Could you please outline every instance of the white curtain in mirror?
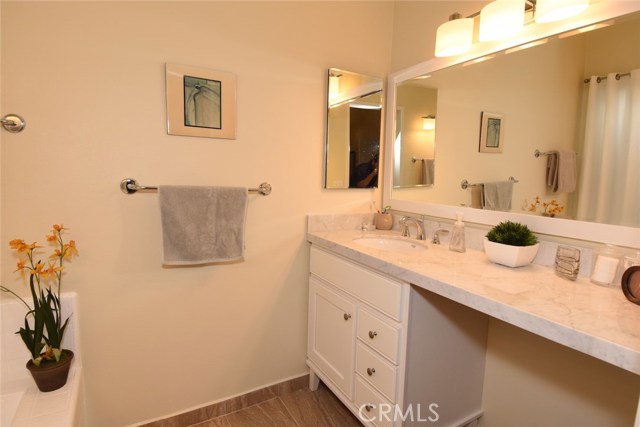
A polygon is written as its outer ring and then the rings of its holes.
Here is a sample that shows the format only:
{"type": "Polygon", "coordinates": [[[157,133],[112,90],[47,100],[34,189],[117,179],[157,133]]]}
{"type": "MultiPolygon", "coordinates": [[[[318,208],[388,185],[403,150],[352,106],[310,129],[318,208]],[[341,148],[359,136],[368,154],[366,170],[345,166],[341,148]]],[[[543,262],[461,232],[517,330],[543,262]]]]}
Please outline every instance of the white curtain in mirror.
{"type": "Polygon", "coordinates": [[[591,78],[589,86],[583,149],[581,155],[581,176],[579,180],[578,219],[582,220],[617,224],[636,227],[640,226],[640,69],[631,71],[631,75],[616,79],[616,73],[608,74],[607,79],[597,83],[597,75],[591,78]]]}

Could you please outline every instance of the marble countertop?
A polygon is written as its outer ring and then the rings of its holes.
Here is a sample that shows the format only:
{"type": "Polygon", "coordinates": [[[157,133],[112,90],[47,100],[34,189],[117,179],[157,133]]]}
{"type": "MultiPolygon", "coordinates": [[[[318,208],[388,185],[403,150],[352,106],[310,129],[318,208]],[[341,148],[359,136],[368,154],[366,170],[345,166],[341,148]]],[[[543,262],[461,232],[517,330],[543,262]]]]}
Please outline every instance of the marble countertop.
{"type": "Polygon", "coordinates": [[[483,252],[471,250],[461,253],[449,251],[447,245],[435,245],[427,243],[428,249],[419,253],[385,251],[365,247],[354,242],[355,238],[386,232],[365,232],[352,230],[308,232],[307,237],[311,243],[403,281],[413,284],[518,327],[640,375],[640,307],[628,301],[619,287],[604,287],[593,284],[583,276],[574,282],[557,276],[552,268],[532,264],[526,267],[510,268],[491,263],[483,252]]]}

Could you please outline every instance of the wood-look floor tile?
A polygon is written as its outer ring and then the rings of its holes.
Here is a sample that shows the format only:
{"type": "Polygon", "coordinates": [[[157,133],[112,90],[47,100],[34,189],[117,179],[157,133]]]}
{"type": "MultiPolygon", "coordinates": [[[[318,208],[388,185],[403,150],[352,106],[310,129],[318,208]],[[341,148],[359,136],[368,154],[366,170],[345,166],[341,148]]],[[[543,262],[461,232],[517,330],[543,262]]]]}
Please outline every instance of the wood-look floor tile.
{"type": "Polygon", "coordinates": [[[361,427],[362,425],[356,417],[343,405],[341,401],[321,383],[317,391],[313,392],[307,389],[298,391],[282,396],[281,399],[299,426],[304,427],[361,427]]]}
{"type": "Polygon", "coordinates": [[[231,427],[225,415],[220,417],[208,420],[198,424],[193,425],[192,427],[231,427]]]}
{"type": "Polygon", "coordinates": [[[293,419],[280,399],[281,398],[275,398],[265,402],[246,408],[242,410],[225,416],[231,427],[299,427],[293,419]]]}

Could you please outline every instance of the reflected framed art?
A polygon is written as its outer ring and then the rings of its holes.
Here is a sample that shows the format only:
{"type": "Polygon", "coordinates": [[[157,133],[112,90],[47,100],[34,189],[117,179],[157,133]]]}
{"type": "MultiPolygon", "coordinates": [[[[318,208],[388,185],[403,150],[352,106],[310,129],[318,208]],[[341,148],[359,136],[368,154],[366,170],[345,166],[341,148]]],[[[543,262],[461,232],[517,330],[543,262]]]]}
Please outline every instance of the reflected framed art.
{"type": "Polygon", "coordinates": [[[486,112],[482,112],[481,117],[481,128],[479,148],[479,152],[484,153],[500,153],[503,151],[504,141],[503,135],[504,125],[504,118],[502,114],[486,112]]]}

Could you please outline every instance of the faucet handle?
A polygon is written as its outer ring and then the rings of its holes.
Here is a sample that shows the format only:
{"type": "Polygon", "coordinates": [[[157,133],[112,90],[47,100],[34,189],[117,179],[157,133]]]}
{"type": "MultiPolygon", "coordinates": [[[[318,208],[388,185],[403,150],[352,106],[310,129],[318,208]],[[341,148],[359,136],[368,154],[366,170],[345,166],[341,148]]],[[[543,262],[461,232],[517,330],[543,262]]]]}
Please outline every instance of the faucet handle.
{"type": "Polygon", "coordinates": [[[430,241],[434,244],[440,244],[440,235],[445,236],[449,234],[449,230],[447,229],[440,229],[436,230],[432,238],[432,241],[430,241]]]}

